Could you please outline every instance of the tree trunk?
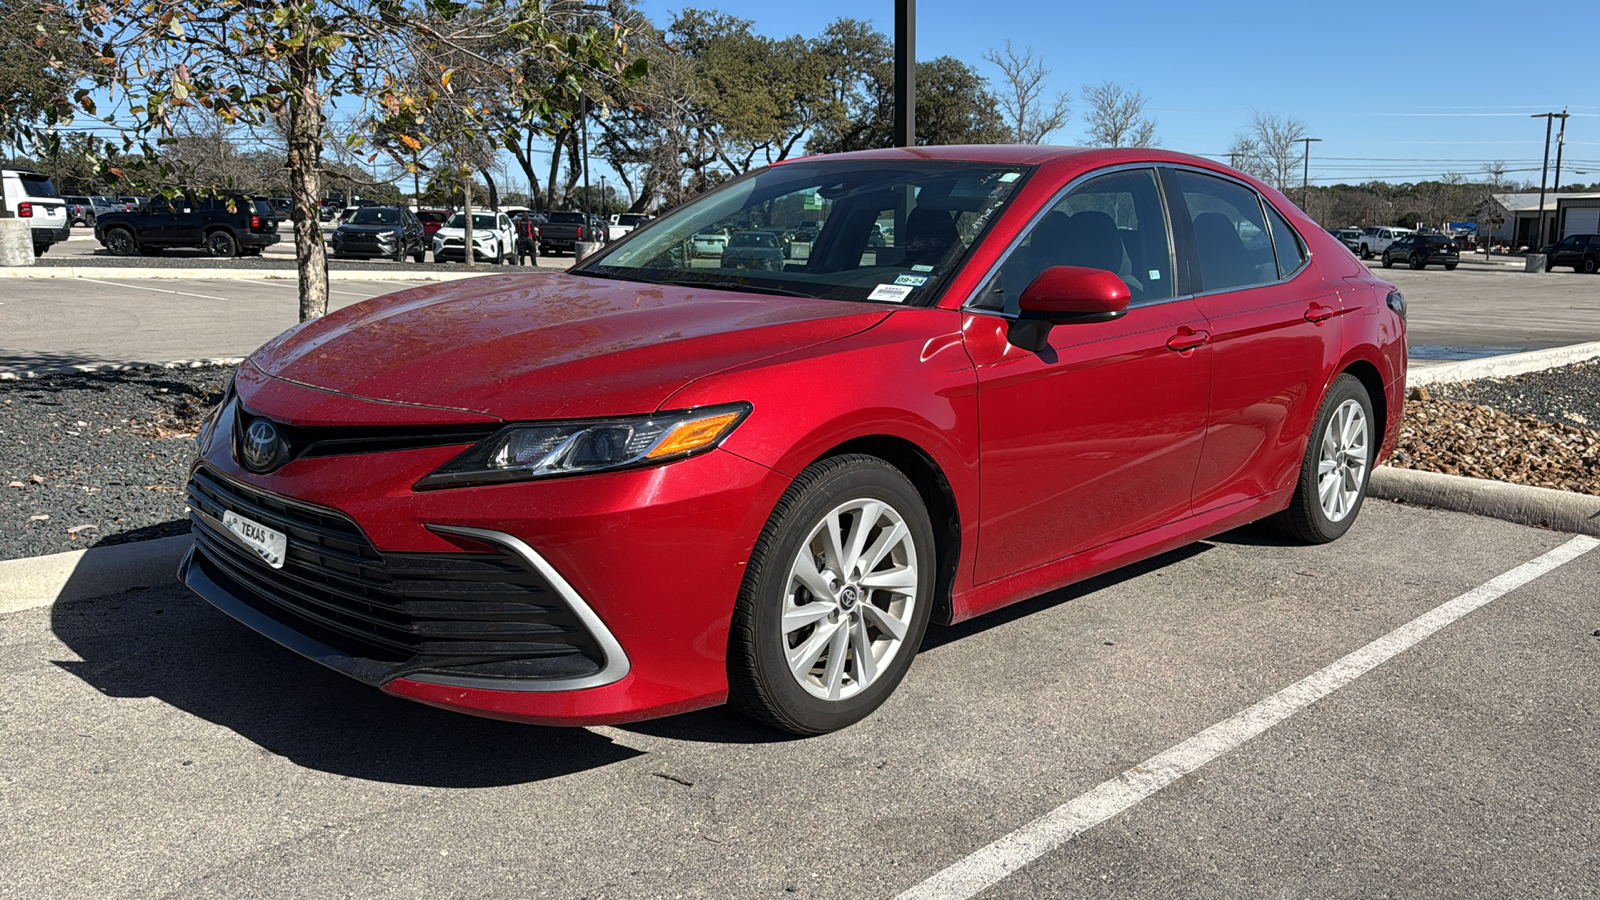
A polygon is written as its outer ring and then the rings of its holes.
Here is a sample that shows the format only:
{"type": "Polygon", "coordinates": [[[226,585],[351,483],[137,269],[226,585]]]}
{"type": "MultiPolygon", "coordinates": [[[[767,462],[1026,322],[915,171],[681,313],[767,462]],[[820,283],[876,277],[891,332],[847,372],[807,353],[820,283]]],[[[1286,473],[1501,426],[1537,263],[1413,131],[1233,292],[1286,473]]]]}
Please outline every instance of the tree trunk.
{"type": "Polygon", "coordinates": [[[473,222],[472,189],[473,185],[470,169],[468,169],[464,179],[463,197],[464,237],[464,248],[463,265],[471,267],[474,263],[473,222]]]}
{"type": "Polygon", "coordinates": [[[570,133],[570,129],[562,129],[557,131],[552,142],[551,160],[549,177],[546,183],[546,211],[555,210],[557,201],[556,188],[559,176],[559,169],[562,152],[567,138],[570,133]]]}
{"type": "Polygon", "coordinates": [[[299,292],[299,318],[302,322],[326,315],[329,296],[326,252],[320,229],[320,167],[324,127],[323,100],[315,82],[315,70],[304,51],[298,51],[289,59],[290,83],[286,165],[293,203],[291,215],[295,244],[299,292]]]}
{"type": "Polygon", "coordinates": [[[506,145],[518,164],[529,183],[529,205],[536,211],[540,209],[539,194],[540,181],[536,176],[532,162],[532,147],[533,133],[530,128],[525,134],[524,143],[518,143],[514,138],[510,138],[506,141],[506,145]]]}
{"type": "Polygon", "coordinates": [[[493,178],[487,167],[479,168],[479,172],[485,179],[489,195],[489,208],[493,211],[498,211],[499,207],[499,201],[497,187],[493,178]]]}

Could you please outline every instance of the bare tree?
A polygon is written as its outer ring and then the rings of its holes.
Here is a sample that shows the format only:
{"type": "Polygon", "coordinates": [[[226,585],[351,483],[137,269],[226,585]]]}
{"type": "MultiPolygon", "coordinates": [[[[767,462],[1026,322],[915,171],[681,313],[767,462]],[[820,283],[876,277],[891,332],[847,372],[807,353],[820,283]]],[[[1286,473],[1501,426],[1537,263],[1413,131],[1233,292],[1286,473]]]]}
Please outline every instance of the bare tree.
{"type": "Polygon", "coordinates": [[[1252,124],[1247,130],[1236,135],[1229,152],[1232,166],[1262,179],[1281,191],[1290,188],[1300,175],[1305,151],[1303,140],[1307,134],[1307,125],[1295,117],[1259,112],[1252,113],[1252,124]]]}
{"type": "Polygon", "coordinates": [[[983,58],[998,67],[1003,72],[996,91],[1001,114],[1012,139],[1018,144],[1037,144],[1062,127],[1070,116],[1070,96],[1064,92],[1056,94],[1052,101],[1044,98],[1045,80],[1051,72],[1035,54],[1031,47],[1026,47],[1018,56],[1008,39],[1003,52],[992,49],[985,52],[983,58]]]}
{"type": "Polygon", "coordinates": [[[1083,140],[1089,147],[1156,147],[1155,133],[1156,121],[1143,116],[1146,99],[1139,91],[1130,92],[1114,82],[1106,81],[1096,85],[1082,85],[1081,99],[1088,105],[1087,120],[1088,130],[1083,140]]]}

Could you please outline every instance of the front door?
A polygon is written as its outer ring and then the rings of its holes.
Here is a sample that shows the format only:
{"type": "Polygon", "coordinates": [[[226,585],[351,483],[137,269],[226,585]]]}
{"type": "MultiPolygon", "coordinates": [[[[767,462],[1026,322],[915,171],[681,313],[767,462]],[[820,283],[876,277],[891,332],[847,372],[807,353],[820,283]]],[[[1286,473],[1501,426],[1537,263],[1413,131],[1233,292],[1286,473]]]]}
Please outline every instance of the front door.
{"type": "Polygon", "coordinates": [[[1169,231],[1152,169],[1131,169],[1098,176],[1077,187],[1036,222],[967,311],[963,333],[978,376],[982,452],[980,525],[975,574],[978,584],[1009,575],[1187,516],[1206,421],[1211,362],[1204,319],[1192,299],[1176,299],[1169,231]],[[1023,288],[1051,265],[1073,265],[1110,270],[1128,282],[1133,299],[1126,317],[1110,322],[1056,325],[1042,353],[1012,345],[1006,337],[1023,288]]]}

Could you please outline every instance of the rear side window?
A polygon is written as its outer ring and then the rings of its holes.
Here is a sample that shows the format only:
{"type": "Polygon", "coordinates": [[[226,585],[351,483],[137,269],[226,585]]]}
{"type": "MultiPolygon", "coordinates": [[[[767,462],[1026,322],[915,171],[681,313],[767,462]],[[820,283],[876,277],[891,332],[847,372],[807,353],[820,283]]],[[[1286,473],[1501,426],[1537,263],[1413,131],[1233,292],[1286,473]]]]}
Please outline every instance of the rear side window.
{"type": "Polygon", "coordinates": [[[1286,278],[1300,268],[1307,260],[1307,253],[1304,245],[1298,235],[1276,209],[1269,204],[1264,204],[1277,260],[1279,278],[1286,278]]]}
{"type": "Polygon", "coordinates": [[[1277,281],[1280,277],[1267,224],[1262,217],[1262,202],[1254,191],[1231,181],[1186,170],[1177,170],[1174,174],[1191,218],[1203,293],[1277,281]]]}

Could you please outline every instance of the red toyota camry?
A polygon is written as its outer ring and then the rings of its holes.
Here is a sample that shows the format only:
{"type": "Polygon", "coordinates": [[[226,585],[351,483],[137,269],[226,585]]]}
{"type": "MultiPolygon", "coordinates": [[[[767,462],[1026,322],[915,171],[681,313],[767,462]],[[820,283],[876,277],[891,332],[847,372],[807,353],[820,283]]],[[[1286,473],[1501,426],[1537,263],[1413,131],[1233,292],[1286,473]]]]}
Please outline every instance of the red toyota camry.
{"type": "Polygon", "coordinates": [[[1272,188],[1211,161],[1162,151],[931,146],[801,159],[753,171],[646,225],[562,275],[500,275],[418,288],[361,303],[281,334],[246,361],[202,435],[188,495],[196,544],[181,568],[186,584],[226,612],[286,647],[397,696],[485,716],[547,724],[611,723],[678,713],[727,701],[776,728],[814,734],[850,725],[881,705],[906,674],[929,623],[952,623],[1261,518],[1305,542],[1337,539],[1358,516],[1371,467],[1392,450],[1403,408],[1405,300],[1272,188]],[[705,256],[690,251],[696,234],[765,232],[782,254],[705,256]]]}

